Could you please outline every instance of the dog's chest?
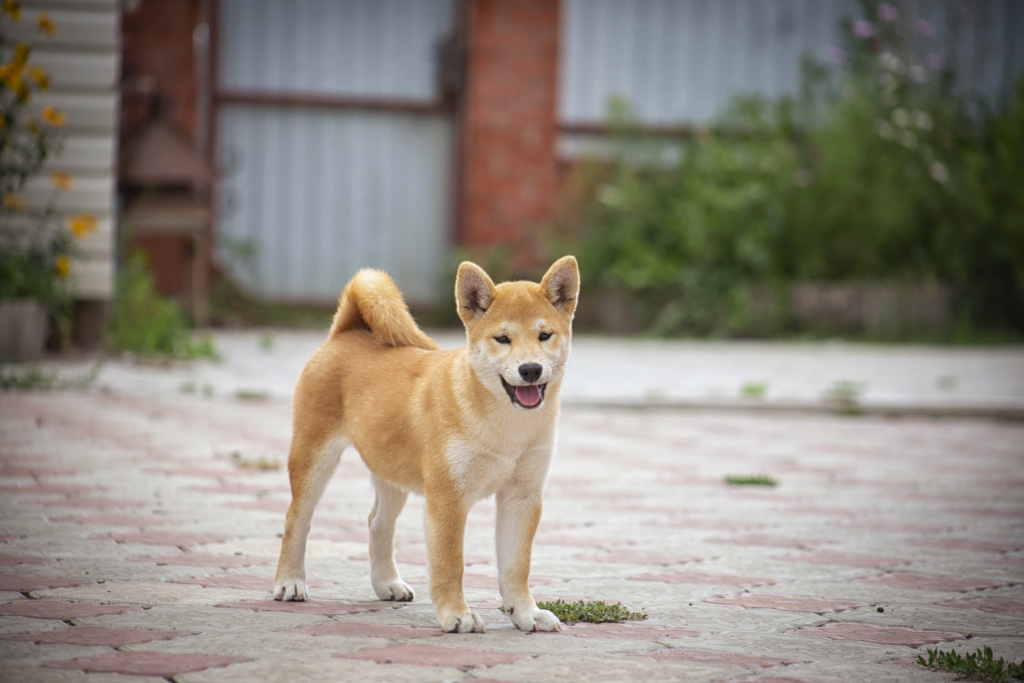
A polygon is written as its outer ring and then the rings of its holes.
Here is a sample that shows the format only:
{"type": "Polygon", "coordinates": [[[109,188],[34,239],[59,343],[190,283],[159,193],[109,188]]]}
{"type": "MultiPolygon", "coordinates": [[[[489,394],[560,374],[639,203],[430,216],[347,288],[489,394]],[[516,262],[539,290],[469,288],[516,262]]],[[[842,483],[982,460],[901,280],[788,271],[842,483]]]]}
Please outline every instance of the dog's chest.
{"type": "Polygon", "coordinates": [[[525,444],[517,443],[499,445],[463,440],[456,440],[451,443],[448,450],[448,464],[458,486],[470,500],[477,500],[493,494],[502,487],[529,458],[530,450],[525,444]]]}

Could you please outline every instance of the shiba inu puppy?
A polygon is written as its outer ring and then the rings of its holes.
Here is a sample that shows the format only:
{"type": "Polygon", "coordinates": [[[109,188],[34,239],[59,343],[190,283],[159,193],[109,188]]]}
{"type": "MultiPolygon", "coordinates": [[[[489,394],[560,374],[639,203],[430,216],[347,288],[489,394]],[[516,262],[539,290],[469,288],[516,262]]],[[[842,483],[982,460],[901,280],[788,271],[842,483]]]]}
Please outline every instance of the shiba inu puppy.
{"type": "Polygon", "coordinates": [[[369,516],[371,580],[375,593],[383,600],[412,601],[414,592],[400,577],[393,558],[394,524],[411,491],[424,495],[431,596],[441,628],[448,632],[483,632],[484,621],[468,607],[463,594],[463,543],[468,510],[475,501],[494,494],[497,506],[496,543],[500,591],[507,614],[520,630],[560,630],[558,617],[537,607],[528,585],[533,540],[541,515],[543,486],[552,456],[560,389],[571,344],[571,325],[577,302],[579,277],[576,259],[567,255],[553,264],[540,282],[507,282],[496,286],[480,267],[467,261],[459,267],[455,287],[458,311],[467,331],[467,347],[443,351],[417,327],[392,279],[381,271],[361,270],[344,289],[327,339],[314,353],[301,373],[294,396],[294,428],[289,460],[292,500],[288,510],[273,594],[277,600],[307,600],[305,548],[314,509],[347,446],[353,445],[371,471],[376,498],[369,516]]]}

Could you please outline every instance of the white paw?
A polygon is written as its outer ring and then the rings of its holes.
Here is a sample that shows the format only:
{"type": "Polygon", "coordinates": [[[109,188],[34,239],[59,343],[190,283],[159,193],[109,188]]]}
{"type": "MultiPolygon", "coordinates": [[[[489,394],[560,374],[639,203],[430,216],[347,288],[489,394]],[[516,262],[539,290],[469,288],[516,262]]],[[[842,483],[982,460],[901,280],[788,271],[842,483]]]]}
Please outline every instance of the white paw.
{"type": "Polygon", "coordinates": [[[517,628],[524,631],[560,631],[562,627],[560,620],[550,610],[543,610],[535,607],[531,610],[508,610],[511,619],[517,628]]]}
{"type": "Polygon", "coordinates": [[[381,600],[406,602],[414,600],[415,595],[414,590],[398,577],[387,581],[374,582],[373,587],[376,594],[381,600]]]}
{"type": "Polygon", "coordinates": [[[281,601],[306,601],[308,598],[308,589],[304,579],[290,579],[275,583],[274,592],[274,599],[281,601]]]}
{"type": "Polygon", "coordinates": [[[456,614],[444,616],[439,616],[439,622],[443,631],[448,632],[468,633],[473,632],[483,633],[485,629],[483,621],[479,615],[474,612],[470,611],[462,614],[456,614]]]}

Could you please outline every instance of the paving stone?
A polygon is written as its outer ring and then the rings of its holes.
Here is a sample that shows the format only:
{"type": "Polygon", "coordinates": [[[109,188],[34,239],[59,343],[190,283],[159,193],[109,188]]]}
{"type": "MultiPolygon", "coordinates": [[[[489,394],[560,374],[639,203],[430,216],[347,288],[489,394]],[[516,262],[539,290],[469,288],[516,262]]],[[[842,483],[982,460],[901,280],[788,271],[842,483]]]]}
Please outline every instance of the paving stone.
{"type": "Polygon", "coordinates": [[[977,599],[961,600],[938,603],[938,605],[965,609],[976,609],[984,612],[997,613],[1024,614],[1024,601],[1002,598],[975,598],[977,599]]]}
{"type": "Polygon", "coordinates": [[[895,588],[906,588],[920,590],[951,592],[966,592],[997,588],[1006,584],[1000,582],[978,579],[970,579],[947,576],[939,576],[911,573],[890,573],[877,576],[858,579],[857,583],[883,585],[895,588]]]}
{"type": "Polygon", "coordinates": [[[11,603],[0,605],[0,616],[19,616],[40,619],[56,619],[64,621],[86,617],[115,614],[120,614],[133,611],[141,611],[141,607],[137,605],[123,605],[88,603],[77,603],[43,600],[24,600],[11,603]]]}
{"type": "Polygon", "coordinates": [[[563,629],[563,634],[578,638],[607,638],[619,640],[641,640],[655,642],[702,636],[704,632],[688,629],[674,629],[655,626],[609,623],[577,623],[563,629]]]}
{"type": "Polygon", "coordinates": [[[737,596],[730,596],[705,599],[704,602],[716,604],[735,605],[749,609],[754,608],[772,609],[785,611],[815,613],[821,615],[858,609],[866,607],[865,603],[853,601],[829,600],[816,598],[791,596],[772,594],[745,594],[737,596]]]}
{"type": "Polygon", "coordinates": [[[759,587],[771,585],[777,582],[773,579],[715,574],[700,572],[690,572],[680,571],[678,572],[652,573],[628,577],[632,580],[643,581],[656,581],[668,583],[673,583],[721,586],[750,587],[759,587]]]}
{"type": "Polygon", "coordinates": [[[885,627],[855,623],[829,623],[819,627],[809,627],[789,632],[796,635],[827,638],[833,640],[851,640],[886,645],[900,645],[917,648],[923,645],[941,643],[965,639],[960,633],[936,631],[924,631],[901,627],[885,627]]]}
{"type": "Polygon", "coordinates": [[[245,658],[202,655],[173,654],[135,651],[137,652],[123,652],[97,657],[76,659],[65,662],[45,664],[46,668],[79,670],[89,673],[97,672],[170,678],[186,673],[227,666],[237,663],[249,661],[245,658]]]}
{"type": "Polygon", "coordinates": [[[0,566],[15,566],[25,564],[39,564],[48,562],[50,560],[44,557],[30,556],[12,555],[0,554],[0,566]]]}
{"type": "Polygon", "coordinates": [[[378,602],[374,603],[351,603],[339,601],[279,601],[271,599],[252,601],[218,603],[217,607],[224,608],[271,612],[289,612],[307,614],[318,614],[331,616],[339,614],[352,614],[393,609],[393,603],[378,602]]]}
{"type": "MultiPolygon", "coordinates": [[[[270,592],[275,584],[273,578],[248,575],[227,574],[218,576],[192,577],[172,580],[174,583],[199,585],[204,587],[223,588],[232,588],[270,592]]],[[[307,582],[311,588],[327,585],[326,582],[312,580],[307,582]]]]}
{"type": "Polygon", "coordinates": [[[707,650],[700,650],[677,647],[673,649],[631,653],[635,656],[648,657],[663,662],[696,662],[729,665],[749,669],[762,669],[799,664],[801,660],[753,655],[731,652],[723,652],[707,650]]]}
{"type": "Polygon", "coordinates": [[[823,551],[817,551],[793,555],[781,556],[775,559],[827,565],[840,565],[854,567],[883,568],[909,564],[909,561],[901,558],[854,553],[847,553],[823,551]]]}
{"type": "Polygon", "coordinates": [[[266,557],[253,557],[230,555],[219,555],[194,552],[189,552],[172,555],[128,557],[128,561],[150,563],[161,565],[173,565],[199,567],[214,567],[224,569],[239,567],[245,567],[275,563],[274,559],[266,557]]]}
{"type": "Polygon", "coordinates": [[[50,521],[62,523],[72,523],[80,525],[112,526],[142,528],[149,526],[169,524],[172,520],[164,519],[154,516],[118,514],[100,514],[102,515],[53,517],[50,521]]]}
{"type": "Polygon", "coordinates": [[[710,538],[707,542],[715,543],[782,548],[809,548],[823,544],[836,543],[832,540],[796,538],[758,534],[752,534],[725,538],[710,538]]]}
{"type": "Polygon", "coordinates": [[[0,574],[0,591],[28,592],[46,589],[73,586],[77,586],[94,583],[94,580],[82,578],[58,577],[15,574],[5,574],[0,574]]]}
{"type": "Polygon", "coordinates": [[[446,635],[441,629],[428,629],[397,625],[380,625],[350,622],[330,622],[325,624],[289,628],[279,630],[283,632],[292,632],[305,633],[312,636],[337,636],[351,638],[385,638],[392,640],[414,639],[432,637],[440,637],[446,635]]]}
{"type": "Polygon", "coordinates": [[[398,663],[432,667],[448,667],[464,670],[486,668],[502,664],[508,664],[530,656],[526,654],[490,651],[420,644],[399,644],[383,648],[364,648],[352,653],[337,654],[336,657],[350,659],[363,659],[383,663],[398,663]]]}
{"type": "Polygon", "coordinates": [[[28,641],[38,644],[52,644],[56,643],[86,646],[104,646],[118,648],[127,645],[133,645],[186,636],[192,636],[192,633],[172,631],[155,631],[140,629],[123,629],[87,626],[76,626],[45,631],[36,631],[26,634],[0,636],[0,639],[28,641]]]}
{"type": "Polygon", "coordinates": [[[166,545],[178,547],[183,547],[216,543],[221,543],[232,538],[228,536],[220,536],[204,534],[193,534],[158,531],[143,531],[139,532],[122,532],[94,535],[89,538],[100,540],[112,540],[118,543],[134,543],[154,545],[166,545]]]}
{"type": "Polygon", "coordinates": [[[1006,553],[1024,550],[1024,539],[1017,541],[1002,541],[986,539],[968,538],[939,537],[937,538],[928,538],[914,539],[910,542],[917,545],[935,548],[965,550],[989,552],[1006,553]]]}

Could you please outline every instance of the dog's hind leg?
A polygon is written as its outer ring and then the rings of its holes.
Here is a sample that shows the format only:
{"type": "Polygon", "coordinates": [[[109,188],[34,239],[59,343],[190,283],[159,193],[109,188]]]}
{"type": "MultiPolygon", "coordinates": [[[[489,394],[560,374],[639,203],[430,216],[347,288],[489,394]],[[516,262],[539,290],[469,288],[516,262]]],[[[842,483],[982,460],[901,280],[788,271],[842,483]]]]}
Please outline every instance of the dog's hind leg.
{"type": "Polygon", "coordinates": [[[342,452],[349,443],[347,439],[337,437],[326,440],[319,435],[305,434],[297,428],[289,458],[289,472],[292,496],[292,500],[288,508],[280,556],[275,577],[274,596],[276,600],[303,601],[308,598],[305,567],[306,542],[315,508],[338,464],[342,452]]]}
{"type": "Polygon", "coordinates": [[[393,552],[395,523],[408,498],[408,492],[382,479],[376,475],[371,475],[376,494],[376,498],[368,518],[370,539],[369,544],[369,552],[371,567],[371,580],[373,588],[378,597],[383,600],[410,601],[414,599],[414,591],[400,577],[394,559],[393,552]]]}

